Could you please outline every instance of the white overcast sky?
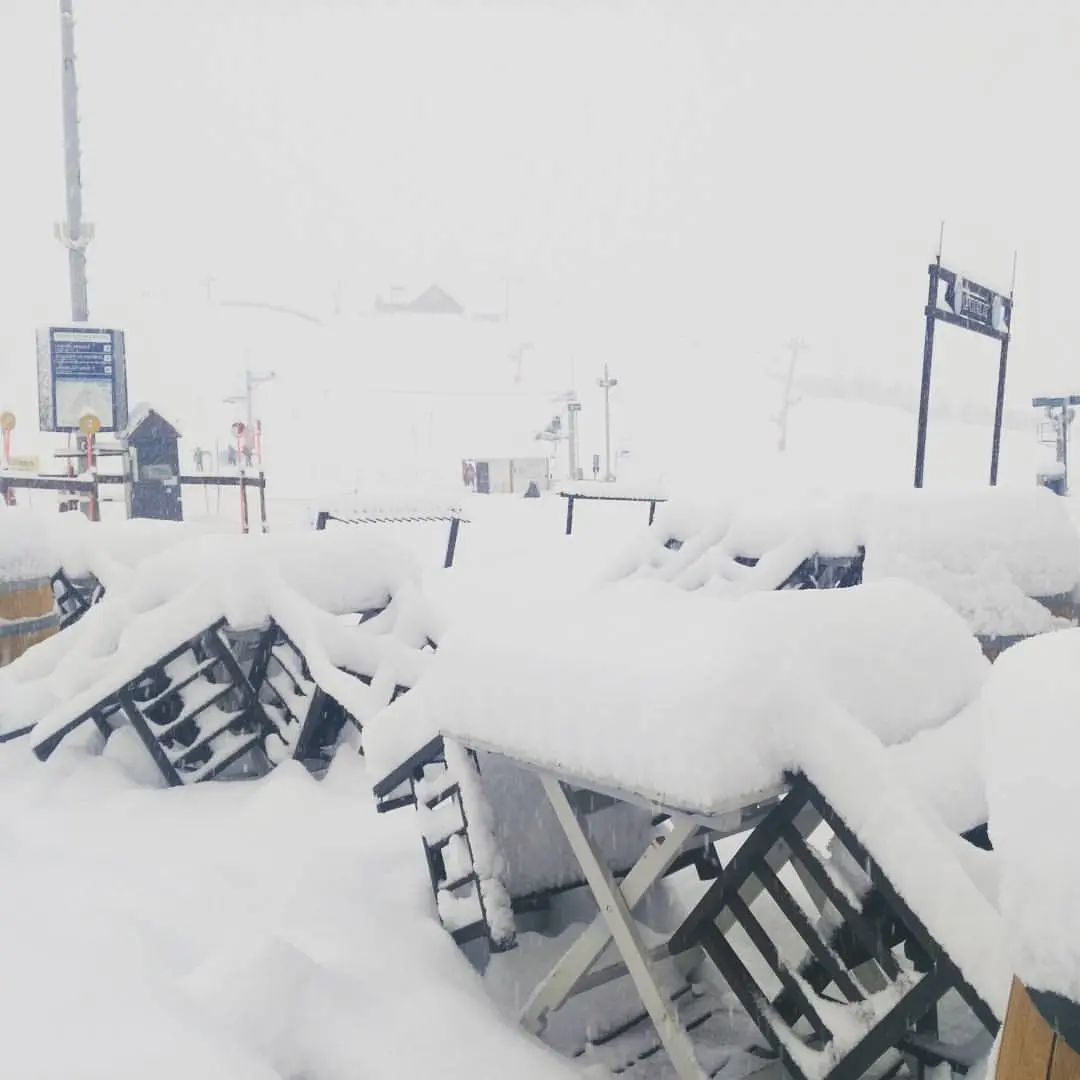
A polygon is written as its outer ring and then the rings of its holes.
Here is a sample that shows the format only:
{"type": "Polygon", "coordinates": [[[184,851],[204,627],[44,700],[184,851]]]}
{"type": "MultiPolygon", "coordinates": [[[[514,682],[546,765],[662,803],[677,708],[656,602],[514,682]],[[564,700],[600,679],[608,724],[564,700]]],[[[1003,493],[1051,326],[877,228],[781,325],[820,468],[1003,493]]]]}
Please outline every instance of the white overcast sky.
{"type": "MultiPolygon", "coordinates": [[[[209,275],[236,291],[328,309],[337,280],[358,304],[395,281],[497,282],[513,273],[522,301],[617,364],[623,344],[641,329],[705,342],[720,374],[767,362],[793,333],[807,338],[818,358],[914,377],[920,359],[926,263],[946,219],[946,261],[989,284],[1008,288],[1013,248],[1020,255],[1014,354],[1017,392],[1067,385],[1080,332],[1075,107],[1080,98],[1080,3],[1045,0],[743,0],[609,0],[395,0],[76,0],[87,213],[99,236],[90,250],[92,312],[120,319],[142,300],[187,297],[209,275]]],[[[66,312],[66,266],[50,230],[62,211],[57,8],[54,0],[0,0],[0,374],[27,363],[33,325],[66,312]]],[[[979,398],[992,388],[994,344],[956,336],[943,345],[979,398]]]]}

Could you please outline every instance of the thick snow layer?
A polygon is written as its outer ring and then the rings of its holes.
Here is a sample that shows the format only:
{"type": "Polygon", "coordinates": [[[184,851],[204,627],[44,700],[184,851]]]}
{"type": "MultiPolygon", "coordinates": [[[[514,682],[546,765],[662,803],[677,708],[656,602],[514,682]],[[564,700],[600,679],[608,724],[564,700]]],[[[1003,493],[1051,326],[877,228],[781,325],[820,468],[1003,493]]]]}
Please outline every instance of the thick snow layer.
{"type": "Polygon", "coordinates": [[[30,581],[52,576],[59,567],[59,557],[53,544],[46,515],[27,509],[9,507],[0,500],[0,583],[30,581]]]}
{"type": "Polygon", "coordinates": [[[0,1074],[25,1080],[191,1080],[250,1080],[436,1077],[458,1080],[484,1075],[543,1080],[583,1075],[498,1013],[478,978],[432,916],[430,890],[409,817],[376,818],[362,762],[351,756],[338,758],[321,784],[289,762],[263,781],[167,791],[147,789],[130,772],[115,736],[102,758],[65,748],[41,767],[17,743],[0,748],[0,874],[0,951],[6,964],[0,1002],[5,1019],[0,1074]]]}
{"type": "Polygon", "coordinates": [[[888,743],[948,720],[975,696],[989,667],[961,620],[938,599],[910,584],[893,581],[853,589],[805,593],[763,593],[728,602],[639,580],[603,586],[571,604],[538,601],[524,611],[509,601],[499,615],[488,607],[481,618],[454,623],[440,643],[440,652],[420,686],[390,707],[370,734],[367,746],[376,771],[388,771],[438,731],[599,782],[633,788],[669,804],[707,810],[776,782],[791,764],[789,731],[812,722],[818,707],[839,705],[888,743]]]}
{"type": "Polygon", "coordinates": [[[1033,988],[1054,991],[1080,1002],[1080,876],[1075,857],[1080,814],[1077,803],[1076,764],[1080,742],[1080,630],[1070,630],[1019,643],[1000,657],[981,697],[988,716],[986,762],[990,832],[1001,866],[1001,908],[1008,930],[1010,953],[1018,977],[1033,988]]]}
{"type": "Polygon", "coordinates": [[[872,500],[867,534],[868,572],[876,551],[898,551],[915,560],[940,565],[949,571],[970,573],[982,567],[988,559],[999,559],[1018,588],[1028,597],[1052,597],[1070,592],[1080,581],[1080,540],[1071,520],[1065,500],[1038,486],[1026,492],[996,489],[960,494],[915,492],[872,500]]]}
{"type": "Polygon", "coordinates": [[[911,787],[921,792],[935,807],[946,825],[958,834],[986,823],[988,814],[984,771],[982,764],[987,712],[981,698],[976,699],[943,725],[917,733],[913,738],[889,748],[889,756],[911,787]]]}
{"type": "Polygon", "coordinates": [[[609,578],[636,576],[666,580],[686,589],[703,589],[728,595],[776,587],[801,560],[812,555],[848,555],[865,548],[864,581],[901,577],[933,591],[963,616],[974,633],[989,636],[1040,633],[1063,624],[1032,599],[1069,595],[1080,581],[1080,540],[1064,501],[1042,488],[1021,492],[993,489],[972,493],[909,492],[885,495],[751,497],[740,501],[729,500],[712,510],[677,505],[663,508],[653,529],[642,534],[610,567],[609,578]],[[761,560],[752,570],[735,562],[739,556],[761,560]]]}

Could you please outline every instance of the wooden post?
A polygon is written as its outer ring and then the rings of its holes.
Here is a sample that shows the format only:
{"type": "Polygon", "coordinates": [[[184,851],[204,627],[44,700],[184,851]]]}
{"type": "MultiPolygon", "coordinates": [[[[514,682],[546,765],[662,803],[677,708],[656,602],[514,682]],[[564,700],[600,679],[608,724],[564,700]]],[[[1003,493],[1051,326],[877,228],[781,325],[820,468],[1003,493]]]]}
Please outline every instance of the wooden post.
{"type": "Polygon", "coordinates": [[[242,534],[249,534],[249,520],[247,494],[246,476],[244,470],[241,468],[239,488],[240,500],[241,522],[242,534]]]}
{"type": "Polygon", "coordinates": [[[565,533],[568,536],[572,534],[573,526],[574,504],[574,494],[566,494],[567,502],[567,509],[565,533]]]}
{"type": "Polygon", "coordinates": [[[268,526],[266,496],[266,480],[264,472],[260,471],[259,476],[259,494],[261,531],[264,535],[268,533],[268,526]]]}
{"type": "Polygon", "coordinates": [[[1054,1030],[1039,1011],[1027,990],[1019,980],[1014,978],[1011,990],[998,1054],[995,1080],[1080,1080],[1080,1055],[1066,1042],[1065,1038],[1054,1030]]]}

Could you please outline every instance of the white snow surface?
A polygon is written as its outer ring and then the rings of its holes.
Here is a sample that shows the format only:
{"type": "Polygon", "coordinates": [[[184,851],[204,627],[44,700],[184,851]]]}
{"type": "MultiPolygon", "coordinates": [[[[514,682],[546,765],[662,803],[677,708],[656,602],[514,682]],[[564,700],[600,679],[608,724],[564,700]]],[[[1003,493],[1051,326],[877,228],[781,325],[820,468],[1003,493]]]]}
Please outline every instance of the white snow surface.
{"type": "Polygon", "coordinates": [[[646,577],[669,581],[684,589],[700,589],[730,595],[776,587],[806,556],[852,555],[860,546],[865,547],[864,581],[901,577],[932,590],[964,617],[973,632],[986,636],[1035,634],[1064,625],[1034,599],[1070,595],[1080,582],[1080,540],[1064,500],[1039,487],[1026,492],[1000,489],[961,493],[915,492],[831,496],[810,492],[784,497],[774,495],[726,499],[713,509],[673,502],[659,510],[656,527],[641,535],[611,566],[609,578],[646,577]],[[737,555],[761,560],[753,569],[734,563],[737,555]],[[673,539],[682,542],[676,551],[665,546],[673,539]]]}
{"type": "Polygon", "coordinates": [[[59,558],[52,543],[46,515],[23,508],[9,507],[0,500],[0,582],[24,582],[51,576],[59,568],[59,558]]]}
{"type": "Polygon", "coordinates": [[[1080,745],[1080,630],[1068,630],[1020,643],[1000,656],[981,696],[987,713],[986,766],[990,833],[1001,867],[1000,903],[1007,928],[1010,957],[1019,978],[1033,988],[1057,992],[1073,1000],[1080,1000],[1080,874],[1075,857],[1076,838],[1080,827],[1080,811],[1077,806],[1076,760],[1080,745]]]}
{"type": "Polygon", "coordinates": [[[432,916],[430,891],[409,815],[377,818],[362,763],[351,754],[338,757],[324,782],[315,782],[295,763],[286,763],[264,780],[167,791],[149,789],[128,762],[127,731],[112,737],[102,758],[66,745],[43,767],[19,743],[0,747],[0,851],[5,886],[0,897],[0,948],[6,969],[0,1001],[5,1018],[0,1073],[23,1080],[276,1080],[305,1077],[333,1080],[498,1076],[543,1080],[583,1075],[498,1013],[477,976],[432,916]]]}
{"type": "Polygon", "coordinates": [[[823,592],[753,594],[732,602],[673,590],[657,582],[631,581],[601,586],[573,602],[536,600],[525,610],[509,599],[499,614],[489,604],[481,617],[457,620],[447,631],[423,683],[388,709],[368,734],[367,750],[375,772],[387,772],[438,731],[537,764],[652,796],[662,803],[708,811],[727,801],[777,783],[784,769],[799,764],[791,755],[790,732],[814,724],[817,716],[840,708],[889,744],[946,721],[975,697],[989,667],[961,619],[930,593],[899,580],[823,592]]]}

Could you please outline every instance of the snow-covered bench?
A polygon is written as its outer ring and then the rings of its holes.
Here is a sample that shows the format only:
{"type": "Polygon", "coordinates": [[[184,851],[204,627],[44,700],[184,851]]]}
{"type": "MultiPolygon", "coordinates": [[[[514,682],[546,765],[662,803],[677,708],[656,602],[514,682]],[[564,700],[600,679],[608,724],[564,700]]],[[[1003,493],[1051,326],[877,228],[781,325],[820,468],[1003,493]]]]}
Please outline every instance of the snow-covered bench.
{"type": "MultiPolygon", "coordinates": [[[[406,747],[428,747],[440,736],[447,755],[471,760],[480,779],[496,763],[530,776],[543,801],[520,789],[517,803],[486,799],[479,783],[464,823],[484,816],[489,837],[508,803],[515,823],[492,849],[458,867],[500,887],[499,856],[520,844],[529,853],[567,846],[600,911],[528,997],[521,1019],[536,1031],[574,994],[628,971],[679,1078],[706,1076],[720,1050],[694,1046],[726,1012],[722,1001],[687,1012],[695,993],[672,995],[660,969],[680,958],[691,988],[720,973],[787,1072],[800,1080],[859,1077],[884,1056],[962,1067],[971,1061],[970,1035],[980,1030],[985,1051],[1004,1010],[1007,975],[998,913],[979,885],[984,853],[963,842],[937,806],[904,775],[918,754],[896,755],[924,728],[927,736],[972,704],[990,667],[960,618],[936,597],[896,581],[833,592],[764,593],[729,602],[641,581],[610,586],[582,598],[571,621],[558,606],[451,628],[424,683],[385,712],[368,735],[371,764],[402,764],[406,747]],[[718,878],[665,941],[653,942],[631,914],[687,848],[751,829],[718,878]],[[637,861],[617,867],[611,857],[612,831],[591,828],[587,810],[594,801],[663,819],[648,835],[637,834],[637,861]],[[966,1003],[970,1026],[963,1038],[936,1028],[936,1005],[947,995],[966,1003]],[[556,832],[534,813],[538,804],[559,824],[556,832]]],[[[651,1049],[635,1047],[598,1060],[620,1069],[651,1049]]],[[[594,1036],[606,1024],[593,1015],[594,1036]]]]}
{"type": "Polygon", "coordinates": [[[27,734],[38,757],[45,761],[72,732],[90,723],[106,738],[122,723],[134,728],[168,785],[194,783],[224,774],[258,775],[286,757],[297,757],[317,768],[334,749],[347,720],[358,727],[416,680],[433,646],[415,587],[416,569],[395,550],[369,536],[317,534],[278,540],[231,537],[179,547],[148,559],[75,624],[4,671],[0,679],[0,740],[27,734]]]}
{"type": "Polygon", "coordinates": [[[1075,622],[1075,591],[1080,582],[1080,541],[1064,501],[1041,488],[1026,492],[990,489],[972,493],[907,492],[891,495],[732,500],[711,509],[673,502],[658,515],[656,525],[620,556],[610,570],[612,579],[628,577],[664,580],[681,588],[731,596],[775,588],[836,587],[900,576],[932,590],[961,614],[992,657],[1017,640],[1075,622]]]}

